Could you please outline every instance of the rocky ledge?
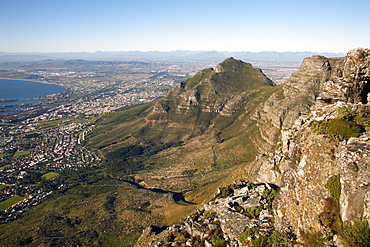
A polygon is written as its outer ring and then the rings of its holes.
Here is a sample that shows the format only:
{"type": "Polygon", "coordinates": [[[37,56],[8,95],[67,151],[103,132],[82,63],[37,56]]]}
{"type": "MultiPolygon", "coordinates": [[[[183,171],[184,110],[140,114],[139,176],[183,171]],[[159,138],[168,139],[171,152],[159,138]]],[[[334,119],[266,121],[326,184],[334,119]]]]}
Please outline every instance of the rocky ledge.
{"type": "Polygon", "coordinates": [[[229,186],[220,188],[214,200],[205,205],[195,213],[182,220],[182,224],[163,228],[152,226],[144,230],[142,235],[135,247],[154,246],[239,246],[245,246],[249,243],[252,244],[261,241],[269,241],[274,231],[273,223],[272,202],[278,191],[278,187],[268,184],[255,184],[247,182],[243,180],[239,180],[229,186]]]}

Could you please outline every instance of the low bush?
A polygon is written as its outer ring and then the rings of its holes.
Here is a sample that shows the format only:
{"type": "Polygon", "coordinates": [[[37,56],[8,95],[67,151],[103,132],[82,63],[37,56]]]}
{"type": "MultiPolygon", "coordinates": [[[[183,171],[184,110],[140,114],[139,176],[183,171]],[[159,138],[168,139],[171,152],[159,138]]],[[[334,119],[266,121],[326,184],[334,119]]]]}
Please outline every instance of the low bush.
{"type": "Polygon", "coordinates": [[[287,247],[294,246],[296,243],[296,236],[292,233],[283,233],[278,231],[274,231],[272,235],[268,236],[269,235],[260,234],[256,227],[249,227],[251,228],[246,228],[246,229],[238,238],[241,243],[246,246],[266,247],[281,246],[287,247]]]}
{"type": "Polygon", "coordinates": [[[250,207],[245,209],[243,212],[243,214],[251,218],[255,218],[254,219],[258,218],[260,214],[263,209],[263,207],[261,206],[253,206],[255,207],[250,207]]]}
{"type": "Polygon", "coordinates": [[[345,246],[351,247],[354,246],[365,247],[370,246],[370,228],[369,223],[365,220],[366,221],[361,221],[355,222],[352,224],[349,223],[345,224],[341,232],[340,233],[340,237],[343,242],[344,242],[345,246]]]}
{"type": "Polygon", "coordinates": [[[337,138],[341,140],[345,139],[349,139],[351,137],[358,137],[364,132],[370,129],[370,107],[366,105],[361,105],[356,109],[351,109],[347,107],[342,107],[338,109],[338,113],[341,115],[336,118],[327,120],[323,120],[315,122],[311,127],[311,129],[314,133],[327,135],[331,137],[337,138]]]}
{"type": "Polygon", "coordinates": [[[326,184],[325,186],[329,191],[331,195],[334,199],[335,201],[339,203],[339,202],[341,191],[340,175],[334,175],[328,179],[326,184]]]}

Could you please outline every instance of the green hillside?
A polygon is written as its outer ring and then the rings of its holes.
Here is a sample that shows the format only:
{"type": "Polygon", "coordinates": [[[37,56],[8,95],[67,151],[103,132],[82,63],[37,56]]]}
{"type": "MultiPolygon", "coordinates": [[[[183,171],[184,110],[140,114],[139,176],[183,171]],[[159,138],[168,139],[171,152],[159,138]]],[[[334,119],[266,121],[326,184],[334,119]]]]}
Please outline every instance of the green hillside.
{"type": "Polygon", "coordinates": [[[66,183],[69,187],[55,194],[49,199],[25,212],[22,219],[7,223],[7,228],[0,228],[0,243],[5,243],[9,246],[31,245],[36,246],[74,246],[78,245],[99,246],[132,246],[144,228],[152,224],[167,225],[175,223],[198,208],[203,203],[211,200],[220,186],[226,185],[238,178],[253,177],[257,168],[251,164],[258,152],[259,148],[272,149],[274,145],[267,143],[261,135],[260,128],[265,127],[257,123],[256,116],[261,106],[271,95],[281,93],[282,87],[276,86],[259,70],[246,63],[231,58],[218,65],[216,69],[206,69],[180,84],[168,93],[165,97],[148,104],[138,105],[124,108],[116,112],[102,115],[95,122],[96,127],[87,137],[87,147],[98,152],[102,159],[100,167],[62,173],[51,181],[56,184],[66,183]]]}

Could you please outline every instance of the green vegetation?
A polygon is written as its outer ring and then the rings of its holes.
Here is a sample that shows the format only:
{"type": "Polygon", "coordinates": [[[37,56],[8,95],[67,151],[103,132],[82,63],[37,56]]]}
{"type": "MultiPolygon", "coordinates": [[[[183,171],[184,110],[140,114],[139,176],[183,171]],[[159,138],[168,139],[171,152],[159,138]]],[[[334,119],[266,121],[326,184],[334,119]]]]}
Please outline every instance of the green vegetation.
{"type": "Polygon", "coordinates": [[[365,247],[370,246],[370,228],[369,224],[367,220],[363,220],[365,221],[359,221],[352,224],[349,223],[345,224],[341,232],[340,233],[340,239],[344,242],[345,246],[352,247],[365,247]]]}
{"type": "Polygon", "coordinates": [[[109,172],[114,173],[130,174],[143,168],[140,161],[134,158],[134,157],[142,155],[144,152],[144,147],[131,145],[129,146],[120,148],[110,152],[105,155],[105,159],[102,166],[107,168],[109,172]]]}
{"type": "Polygon", "coordinates": [[[54,172],[49,172],[47,173],[43,175],[42,174],[42,178],[46,179],[47,180],[51,180],[59,176],[61,174],[54,172]]]}
{"type": "Polygon", "coordinates": [[[249,207],[244,209],[243,212],[243,214],[251,218],[257,219],[258,218],[260,214],[263,209],[263,206],[252,206],[254,207],[249,207]]]}
{"type": "MultiPolygon", "coordinates": [[[[0,166],[0,170],[3,170],[7,168],[11,167],[11,165],[6,165],[1,167],[0,166]]],[[[0,158],[1,158],[1,157],[0,156],[0,158]]]]}
{"type": "Polygon", "coordinates": [[[6,185],[0,184],[0,190],[8,186],[6,185]]]}
{"type": "Polygon", "coordinates": [[[272,189],[265,189],[262,193],[262,194],[267,201],[268,206],[266,207],[270,207],[267,209],[271,209],[271,206],[273,201],[278,193],[278,190],[272,189]]]}
{"type": "Polygon", "coordinates": [[[214,246],[219,247],[225,247],[227,246],[227,242],[220,237],[221,236],[216,235],[214,236],[212,236],[211,240],[214,245],[214,246]]]}
{"type": "Polygon", "coordinates": [[[240,242],[243,244],[245,244],[248,240],[249,242],[249,238],[251,238],[257,235],[258,234],[258,230],[254,227],[250,227],[252,228],[247,228],[239,237],[240,242]]]}
{"type": "Polygon", "coordinates": [[[287,247],[294,246],[296,243],[296,237],[294,234],[288,233],[283,233],[276,231],[271,235],[269,236],[259,233],[259,231],[254,227],[249,227],[251,228],[246,228],[246,230],[239,236],[239,240],[242,244],[246,244],[246,246],[267,247],[283,246],[287,247]]]}
{"type": "Polygon", "coordinates": [[[351,223],[346,223],[339,228],[338,231],[328,230],[323,233],[318,231],[310,230],[306,232],[301,232],[301,236],[305,246],[326,246],[330,245],[333,240],[334,234],[337,234],[339,238],[342,242],[344,247],[365,247],[370,246],[370,228],[369,224],[366,219],[362,221],[358,221],[351,223]]]}
{"type": "Polygon", "coordinates": [[[213,219],[217,217],[217,213],[216,212],[212,212],[205,210],[203,213],[203,218],[206,219],[213,219]]]}
{"type": "Polygon", "coordinates": [[[20,151],[15,153],[14,157],[16,157],[30,154],[32,150],[26,150],[24,151],[20,151]]]}
{"type": "Polygon", "coordinates": [[[361,127],[362,126],[357,125],[354,123],[342,118],[336,118],[334,119],[319,121],[313,124],[312,127],[313,132],[319,134],[324,134],[333,137],[341,139],[348,139],[351,137],[359,137],[363,131],[361,127]]]}
{"type": "Polygon", "coordinates": [[[12,197],[4,201],[0,202],[0,211],[4,211],[9,207],[20,201],[21,201],[25,198],[24,197],[16,196],[12,196],[12,197]]]}
{"type": "MultiPolygon", "coordinates": [[[[8,153],[1,153],[0,156],[0,158],[2,158],[8,155],[11,155],[8,153]]],[[[0,167],[0,169],[1,169],[1,168],[0,167]]]]}
{"type": "Polygon", "coordinates": [[[339,117],[332,119],[326,120],[322,120],[314,123],[311,127],[311,129],[314,133],[327,135],[331,137],[341,139],[339,140],[348,139],[351,137],[358,137],[364,132],[370,128],[370,107],[366,105],[361,105],[355,110],[344,107],[338,109],[338,113],[341,114],[339,117]]]}
{"type": "Polygon", "coordinates": [[[274,231],[272,235],[268,236],[265,235],[260,233],[259,232],[255,227],[249,227],[251,228],[246,228],[246,229],[239,237],[239,241],[244,244],[247,244],[247,246],[265,247],[269,247],[282,246],[287,247],[294,246],[296,243],[296,237],[294,234],[290,233],[282,233],[278,231],[274,231]]]}
{"type": "Polygon", "coordinates": [[[334,199],[335,201],[339,203],[339,202],[341,191],[340,175],[333,175],[333,176],[329,178],[325,186],[329,191],[331,195],[334,199]]]}

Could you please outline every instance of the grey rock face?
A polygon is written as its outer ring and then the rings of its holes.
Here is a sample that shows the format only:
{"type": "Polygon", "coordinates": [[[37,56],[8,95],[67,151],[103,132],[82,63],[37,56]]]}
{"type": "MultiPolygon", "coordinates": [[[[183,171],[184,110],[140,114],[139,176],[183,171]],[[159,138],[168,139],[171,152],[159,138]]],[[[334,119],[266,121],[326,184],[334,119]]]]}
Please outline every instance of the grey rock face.
{"type": "MultiPolygon", "coordinates": [[[[355,110],[364,104],[368,104],[370,64],[370,54],[369,49],[352,49],[344,59],[327,59],[323,57],[313,57],[305,60],[300,69],[289,81],[284,87],[284,95],[306,92],[315,92],[316,98],[312,95],[306,94],[313,106],[305,112],[301,112],[294,122],[288,118],[283,118],[280,125],[281,142],[277,150],[266,158],[262,157],[258,160],[262,164],[256,181],[273,183],[280,185],[281,189],[273,205],[275,216],[275,228],[282,231],[291,225],[299,238],[301,231],[305,232],[312,228],[322,232],[327,231],[327,226],[320,220],[320,216],[329,210],[327,204],[331,192],[326,187],[329,179],[335,175],[340,175],[341,190],[340,195],[340,215],[343,221],[351,222],[365,219],[369,215],[370,181],[370,146],[369,131],[358,138],[351,138],[347,141],[340,141],[321,134],[313,133],[311,127],[313,123],[337,118],[341,109],[350,109],[355,110]],[[308,78],[302,81],[302,76],[306,76],[308,78]]],[[[298,107],[292,108],[287,107],[285,113],[293,116],[298,110],[303,109],[298,107]]],[[[266,105],[266,113],[271,110],[266,105]]],[[[280,119],[283,111],[280,107],[280,119]]]]}
{"type": "Polygon", "coordinates": [[[217,232],[218,236],[226,243],[233,247],[244,246],[239,240],[240,235],[247,229],[252,227],[257,229],[259,233],[267,236],[271,235],[274,229],[272,221],[273,215],[271,208],[271,202],[273,197],[268,197],[267,194],[275,190],[268,184],[262,184],[256,185],[242,181],[235,181],[236,189],[229,189],[229,196],[222,196],[222,193],[218,195],[218,198],[203,206],[200,210],[184,219],[182,225],[168,227],[160,232],[156,232],[156,228],[150,227],[144,230],[143,233],[136,246],[167,246],[171,243],[180,245],[179,236],[187,236],[186,242],[191,242],[194,246],[205,245],[214,246],[210,234],[217,232]],[[253,207],[258,208],[258,212],[252,217],[245,214],[243,211],[253,207]],[[167,236],[172,236],[170,241],[167,236]],[[197,245],[194,243],[197,238],[197,245]],[[161,240],[166,236],[166,240],[161,240]]]}
{"type": "Polygon", "coordinates": [[[346,143],[344,142],[339,145],[338,162],[340,167],[341,185],[341,195],[340,199],[341,215],[342,220],[347,221],[352,221],[359,220],[370,215],[369,201],[370,191],[370,137],[363,137],[361,138],[351,138],[346,143]]]}

